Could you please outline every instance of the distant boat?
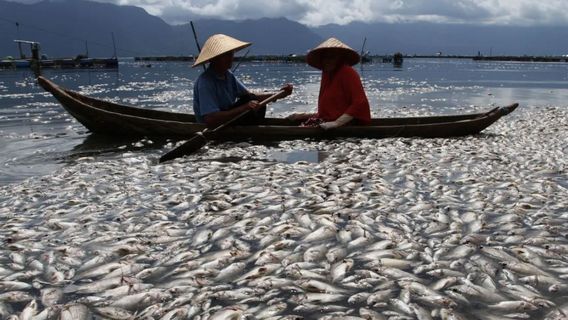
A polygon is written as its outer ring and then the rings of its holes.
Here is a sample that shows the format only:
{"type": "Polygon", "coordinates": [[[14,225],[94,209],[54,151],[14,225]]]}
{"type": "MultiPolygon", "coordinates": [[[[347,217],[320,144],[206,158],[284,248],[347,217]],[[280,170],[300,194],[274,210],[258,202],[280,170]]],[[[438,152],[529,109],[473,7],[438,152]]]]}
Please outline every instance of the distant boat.
{"type": "Polygon", "coordinates": [[[31,60],[27,59],[17,59],[19,60],[14,60],[14,64],[16,68],[29,68],[31,64],[31,60]]]}
{"type": "Polygon", "coordinates": [[[1,61],[0,59],[0,69],[11,69],[15,68],[15,64],[14,64],[13,60],[2,59],[1,61]]]}
{"type": "Polygon", "coordinates": [[[395,67],[399,67],[402,65],[403,61],[403,57],[402,53],[398,52],[396,52],[396,53],[392,55],[388,55],[382,56],[380,61],[383,63],[392,63],[395,67]]]}
{"type": "Polygon", "coordinates": [[[366,40],[367,40],[365,36],[363,43],[360,53],[361,60],[361,64],[365,63],[369,63],[372,62],[372,58],[370,57],[370,53],[367,49],[367,51],[365,51],[366,40]]]}
{"type": "Polygon", "coordinates": [[[39,56],[40,43],[38,42],[22,40],[14,40],[18,45],[20,55],[21,59],[13,59],[12,57],[8,57],[0,62],[0,68],[32,68],[32,60],[37,61],[41,68],[79,69],[85,68],[89,69],[93,68],[102,69],[114,69],[118,68],[118,61],[116,54],[111,58],[89,58],[88,54],[80,54],[73,58],[58,58],[50,59],[44,54],[39,56]],[[26,58],[22,50],[22,44],[30,45],[32,52],[32,58],[26,58]]]}
{"type": "Polygon", "coordinates": [[[403,57],[402,53],[398,52],[394,54],[393,57],[392,61],[394,66],[398,67],[402,66],[403,61],[403,57]]]}
{"type": "Polygon", "coordinates": [[[0,60],[0,68],[4,69],[23,68],[29,68],[31,64],[31,59],[14,59],[14,58],[10,56],[0,60]]]}
{"type": "Polygon", "coordinates": [[[372,61],[372,59],[368,51],[366,52],[362,55],[361,56],[361,63],[371,63],[372,61]]]}

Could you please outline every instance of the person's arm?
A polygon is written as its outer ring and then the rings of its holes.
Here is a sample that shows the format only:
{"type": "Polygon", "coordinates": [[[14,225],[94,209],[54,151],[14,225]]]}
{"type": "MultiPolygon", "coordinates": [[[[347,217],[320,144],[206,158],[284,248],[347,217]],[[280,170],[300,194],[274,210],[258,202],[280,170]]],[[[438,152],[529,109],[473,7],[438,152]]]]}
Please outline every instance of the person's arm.
{"type": "MultiPolygon", "coordinates": [[[[274,95],[274,93],[254,93],[254,94],[258,99],[258,101],[262,101],[274,95]]],[[[286,93],[287,94],[283,97],[289,96],[293,91],[293,85],[291,84],[287,84],[285,85],[279,90],[284,90],[286,93]]]]}
{"type": "Polygon", "coordinates": [[[228,110],[224,111],[213,112],[203,116],[203,120],[208,128],[215,128],[231,120],[242,113],[248,110],[255,110],[259,108],[259,102],[255,99],[244,104],[228,110]]]}
{"type": "Polygon", "coordinates": [[[310,113],[293,113],[285,118],[291,121],[303,121],[307,120],[312,117],[314,117],[318,114],[310,113]]]}
{"type": "Polygon", "coordinates": [[[322,129],[326,130],[335,128],[340,127],[345,125],[354,119],[354,117],[346,113],[344,113],[337,119],[335,121],[325,122],[319,125],[322,129]]]}
{"type": "MultiPolygon", "coordinates": [[[[220,125],[232,119],[238,115],[248,110],[255,110],[259,108],[259,101],[262,101],[272,96],[274,94],[255,94],[258,100],[253,100],[248,102],[244,104],[228,110],[224,111],[219,111],[210,113],[203,116],[203,119],[208,128],[215,128],[220,125]]],[[[280,89],[286,91],[286,96],[290,95],[293,90],[293,86],[290,84],[288,84],[280,89]]],[[[248,92],[244,86],[239,80],[235,78],[237,86],[240,91],[248,92]]]]}
{"type": "MultiPolygon", "coordinates": [[[[258,101],[253,100],[228,110],[222,110],[218,107],[219,102],[213,85],[209,85],[205,82],[200,82],[198,88],[200,103],[202,105],[201,110],[203,112],[202,117],[203,121],[208,128],[215,128],[224,123],[231,120],[240,114],[248,110],[255,109],[258,107],[258,101]]],[[[227,77],[230,77],[231,85],[234,86],[236,91],[240,95],[248,93],[248,91],[244,85],[229,72],[227,77]]]]}

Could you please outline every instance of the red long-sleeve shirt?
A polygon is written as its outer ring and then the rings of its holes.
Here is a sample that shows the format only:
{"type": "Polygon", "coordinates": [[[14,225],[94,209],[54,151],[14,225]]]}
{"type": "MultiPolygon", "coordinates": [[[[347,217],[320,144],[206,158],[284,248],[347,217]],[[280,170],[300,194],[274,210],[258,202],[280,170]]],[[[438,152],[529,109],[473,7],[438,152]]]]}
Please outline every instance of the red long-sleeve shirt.
{"type": "Polygon", "coordinates": [[[326,121],[334,121],[345,113],[357,119],[359,124],[367,125],[371,123],[370,106],[359,76],[357,72],[350,66],[346,65],[342,65],[332,74],[323,71],[322,75],[318,105],[318,117],[326,121]]]}

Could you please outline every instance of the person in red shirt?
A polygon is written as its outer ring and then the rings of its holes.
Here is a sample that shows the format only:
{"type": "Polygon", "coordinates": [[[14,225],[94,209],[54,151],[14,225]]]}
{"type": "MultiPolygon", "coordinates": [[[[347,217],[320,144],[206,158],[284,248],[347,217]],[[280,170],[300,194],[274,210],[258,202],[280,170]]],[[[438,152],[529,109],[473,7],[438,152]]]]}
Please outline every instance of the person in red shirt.
{"type": "Polygon", "coordinates": [[[295,121],[304,121],[305,126],[317,124],[325,130],[340,127],[347,124],[362,125],[367,125],[371,123],[370,107],[359,74],[351,67],[361,61],[358,53],[348,46],[335,38],[330,38],[309,52],[307,56],[307,63],[313,67],[322,70],[322,76],[318,101],[318,109],[316,114],[309,114],[303,113],[290,115],[288,119],[295,121]]]}

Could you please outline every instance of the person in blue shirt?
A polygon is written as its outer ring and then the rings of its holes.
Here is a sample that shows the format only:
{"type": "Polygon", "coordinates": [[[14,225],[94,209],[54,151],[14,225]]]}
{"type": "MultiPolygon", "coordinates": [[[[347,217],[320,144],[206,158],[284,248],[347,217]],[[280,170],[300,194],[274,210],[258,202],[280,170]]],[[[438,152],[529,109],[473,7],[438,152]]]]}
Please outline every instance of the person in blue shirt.
{"type": "MultiPolygon", "coordinates": [[[[194,85],[193,92],[193,105],[194,113],[198,122],[204,123],[210,128],[214,128],[234,118],[247,110],[252,110],[247,115],[238,120],[238,124],[252,124],[261,123],[265,114],[265,107],[260,107],[259,102],[267,98],[273,94],[252,94],[234,75],[230,70],[233,62],[235,52],[251,45],[251,43],[241,41],[223,34],[215,34],[206,41],[198,57],[194,62],[193,67],[209,62],[208,68],[199,76],[194,85]]],[[[285,90],[286,95],[290,95],[294,88],[290,83],[280,89],[285,90]]]]}

